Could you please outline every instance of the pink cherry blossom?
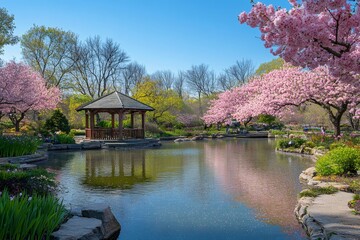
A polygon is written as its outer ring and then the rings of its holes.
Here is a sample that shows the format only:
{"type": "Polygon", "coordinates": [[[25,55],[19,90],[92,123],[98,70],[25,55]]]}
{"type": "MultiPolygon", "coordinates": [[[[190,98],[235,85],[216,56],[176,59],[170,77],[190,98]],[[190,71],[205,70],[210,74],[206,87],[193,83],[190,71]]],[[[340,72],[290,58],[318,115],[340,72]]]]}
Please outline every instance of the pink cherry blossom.
{"type": "Polygon", "coordinates": [[[272,5],[267,6],[260,2],[253,5],[253,7],[249,13],[243,12],[239,15],[239,23],[245,23],[254,28],[258,28],[261,33],[261,39],[264,41],[265,47],[270,48],[271,53],[281,57],[286,61],[294,65],[314,69],[319,66],[328,65],[331,73],[338,77],[342,77],[344,73],[356,74],[360,74],[360,11],[356,1],[336,0],[304,0],[299,3],[295,0],[288,0],[293,7],[289,10],[282,8],[275,10],[272,5]]]}
{"type": "Polygon", "coordinates": [[[250,117],[254,117],[263,114],[269,114],[277,116],[281,118],[285,114],[291,113],[291,106],[298,106],[310,102],[320,106],[326,110],[330,119],[338,136],[340,133],[340,120],[347,109],[355,113],[360,102],[360,82],[354,77],[345,82],[330,74],[328,67],[319,67],[313,70],[304,70],[299,67],[292,67],[287,65],[282,69],[273,71],[267,74],[255,77],[245,85],[225,92],[219,95],[218,99],[213,101],[208,111],[203,118],[206,123],[222,122],[234,118],[241,121],[250,117]]]}
{"type": "Polygon", "coordinates": [[[38,111],[39,110],[55,108],[60,99],[60,91],[57,87],[46,88],[45,81],[38,73],[34,71],[28,66],[22,63],[17,63],[13,61],[6,64],[4,67],[0,68],[0,111],[3,113],[8,113],[11,111],[13,115],[20,114],[22,119],[27,111],[32,110],[38,111]]]}

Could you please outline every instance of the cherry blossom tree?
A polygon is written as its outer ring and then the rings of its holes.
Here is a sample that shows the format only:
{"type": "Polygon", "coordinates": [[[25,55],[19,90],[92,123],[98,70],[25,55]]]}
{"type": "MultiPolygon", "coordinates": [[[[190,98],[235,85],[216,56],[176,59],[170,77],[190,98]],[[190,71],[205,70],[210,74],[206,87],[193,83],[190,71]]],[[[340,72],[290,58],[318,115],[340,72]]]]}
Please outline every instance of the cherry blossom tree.
{"type": "Polygon", "coordinates": [[[252,117],[257,116],[250,113],[252,112],[245,108],[241,109],[240,107],[248,104],[256,98],[260,94],[260,90],[257,85],[252,80],[244,85],[231,89],[219,94],[217,99],[211,101],[210,106],[208,110],[202,119],[204,120],[206,124],[212,124],[223,123],[230,124],[232,119],[236,119],[241,122],[245,125],[251,121],[252,117]],[[234,116],[239,110],[243,115],[234,116]]]}
{"type": "Polygon", "coordinates": [[[39,110],[55,108],[60,99],[60,90],[56,87],[46,88],[46,82],[38,73],[34,71],[28,66],[22,63],[17,63],[13,61],[6,64],[4,67],[0,68],[0,111],[7,114],[13,123],[16,131],[19,131],[20,122],[24,118],[26,113],[30,110],[39,111],[39,110]]]}
{"type": "Polygon", "coordinates": [[[239,16],[240,23],[245,23],[254,28],[258,28],[261,33],[261,38],[265,43],[265,47],[271,48],[271,53],[282,58],[293,65],[314,69],[319,66],[328,65],[332,74],[339,77],[344,75],[347,78],[360,73],[360,13],[358,1],[336,0],[304,0],[302,1],[288,0],[292,7],[290,10],[283,8],[276,8],[272,5],[266,5],[260,2],[254,3],[250,13],[242,12],[239,16]]]}
{"type": "Polygon", "coordinates": [[[222,121],[230,118],[234,118],[240,121],[247,118],[257,116],[261,114],[269,114],[281,117],[287,114],[291,114],[291,106],[300,106],[307,103],[312,103],[321,107],[327,111],[329,118],[335,129],[335,135],[340,135],[340,124],[342,117],[347,109],[354,114],[360,102],[360,85],[359,81],[348,83],[338,80],[340,79],[331,75],[328,67],[319,67],[311,71],[306,71],[298,67],[285,66],[284,68],[253,78],[247,85],[220,94],[218,99],[214,101],[204,118],[205,122],[222,121]]]}

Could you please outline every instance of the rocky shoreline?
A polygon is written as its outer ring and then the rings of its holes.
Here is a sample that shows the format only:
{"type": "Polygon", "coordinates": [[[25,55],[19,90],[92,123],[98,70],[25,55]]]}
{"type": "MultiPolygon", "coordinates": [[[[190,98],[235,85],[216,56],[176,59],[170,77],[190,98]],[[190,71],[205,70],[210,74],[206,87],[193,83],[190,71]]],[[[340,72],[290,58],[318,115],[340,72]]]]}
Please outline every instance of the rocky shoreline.
{"type": "Polygon", "coordinates": [[[314,166],[302,172],[299,177],[300,181],[306,184],[311,188],[320,188],[332,186],[339,190],[337,193],[329,195],[321,195],[317,197],[303,197],[299,199],[294,211],[297,218],[311,239],[322,239],[326,240],[347,239],[360,239],[360,217],[353,214],[351,210],[347,205],[348,201],[352,200],[353,195],[355,194],[347,192],[349,188],[348,185],[335,182],[324,182],[313,179],[316,174],[314,166]]]}
{"type": "Polygon", "coordinates": [[[117,239],[119,235],[121,230],[121,226],[111,211],[110,207],[106,205],[100,204],[96,204],[80,209],[76,209],[71,212],[72,217],[68,219],[65,223],[63,223],[57,231],[52,233],[51,237],[55,240],[78,239],[96,239],[113,240],[117,239]]]}

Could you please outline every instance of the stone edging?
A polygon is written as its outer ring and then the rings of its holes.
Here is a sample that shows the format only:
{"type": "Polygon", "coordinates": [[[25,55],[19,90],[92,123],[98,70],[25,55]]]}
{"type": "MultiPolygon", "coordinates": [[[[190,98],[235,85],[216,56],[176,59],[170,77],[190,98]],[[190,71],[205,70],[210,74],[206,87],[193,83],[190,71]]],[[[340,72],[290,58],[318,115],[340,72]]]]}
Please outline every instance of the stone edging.
{"type": "Polygon", "coordinates": [[[308,197],[304,197],[299,199],[298,203],[295,208],[294,212],[298,220],[302,225],[305,230],[310,237],[310,239],[329,239],[329,237],[326,233],[324,227],[311,216],[307,213],[307,208],[311,205],[314,200],[314,198],[308,197]]]}
{"type": "Polygon", "coordinates": [[[64,150],[84,150],[97,149],[101,149],[102,147],[102,146],[101,142],[82,142],[84,143],[76,144],[44,144],[42,147],[45,149],[49,151],[64,150]]]}
{"type": "MultiPolygon", "coordinates": [[[[313,204],[315,198],[311,197],[303,197],[299,199],[294,211],[296,217],[310,237],[310,239],[332,239],[333,232],[328,234],[325,229],[324,226],[315,219],[308,213],[307,208],[313,204]]],[[[315,167],[310,167],[302,172],[299,177],[300,181],[310,186],[315,187],[327,187],[332,186],[336,188],[341,191],[348,191],[349,185],[337,183],[338,182],[328,182],[318,181],[313,179],[316,174],[315,167]]]]}
{"type": "Polygon", "coordinates": [[[47,160],[48,157],[47,154],[42,152],[40,152],[30,155],[26,155],[15,157],[10,157],[0,158],[0,164],[11,163],[16,164],[29,163],[41,161],[47,160]]]}

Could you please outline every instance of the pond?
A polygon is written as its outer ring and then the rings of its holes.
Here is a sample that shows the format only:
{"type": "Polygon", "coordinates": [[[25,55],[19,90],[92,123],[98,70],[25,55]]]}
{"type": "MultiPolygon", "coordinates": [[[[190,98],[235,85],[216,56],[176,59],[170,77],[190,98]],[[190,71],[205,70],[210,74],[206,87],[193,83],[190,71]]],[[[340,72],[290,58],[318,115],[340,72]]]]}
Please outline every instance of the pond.
{"type": "Polygon", "coordinates": [[[123,227],[119,239],[158,239],[215,239],[307,239],[293,213],[298,193],[302,190],[298,178],[300,172],[313,164],[308,157],[278,153],[274,151],[274,141],[266,139],[233,139],[231,140],[211,140],[198,142],[164,143],[162,147],[157,149],[115,150],[106,150],[67,152],[49,152],[49,160],[41,164],[57,172],[57,178],[63,187],[60,194],[66,204],[74,208],[92,203],[105,203],[110,205],[116,217],[123,227]]]}

